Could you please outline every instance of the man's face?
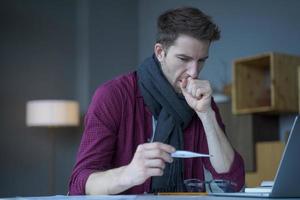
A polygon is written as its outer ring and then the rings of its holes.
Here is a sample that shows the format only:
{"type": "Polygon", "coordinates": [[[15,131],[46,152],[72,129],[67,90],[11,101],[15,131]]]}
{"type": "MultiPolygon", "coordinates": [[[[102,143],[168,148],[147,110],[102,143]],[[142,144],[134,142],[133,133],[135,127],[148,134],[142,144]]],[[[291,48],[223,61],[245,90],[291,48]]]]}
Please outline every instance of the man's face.
{"type": "Polygon", "coordinates": [[[173,45],[166,50],[162,46],[161,44],[157,43],[155,46],[155,54],[159,61],[160,61],[163,73],[171,85],[172,85],[176,92],[181,93],[180,84],[183,79],[190,77],[196,79],[203,67],[206,59],[208,58],[208,54],[210,43],[209,41],[200,41],[192,37],[185,35],[180,35],[175,41],[173,45]]]}

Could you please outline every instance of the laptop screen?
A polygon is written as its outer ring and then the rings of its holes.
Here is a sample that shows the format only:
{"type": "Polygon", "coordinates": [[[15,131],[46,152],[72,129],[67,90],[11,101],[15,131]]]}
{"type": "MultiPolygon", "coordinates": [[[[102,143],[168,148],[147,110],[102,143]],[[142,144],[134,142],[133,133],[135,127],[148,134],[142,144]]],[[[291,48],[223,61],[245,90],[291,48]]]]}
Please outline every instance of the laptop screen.
{"type": "Polygon", "coordinates": [[[264,192],[258,193],[260,192],[246,193],[241,192],[233,193],[213,193],[210,195],[223,196],[232,196],[255,197],[281,197],[285,198],[292,197],[300,197],[300,138],[300,119],[299,114],[295,119],[284,151],[277,171],[271,193],[264,192]]]}
{"type": "Polygon", "coordinates": [[[286,146],[275,177],[271,196],[278,197],[300,197],[300,140],[300,117],[297,116],[292,127],[286,146]]]}

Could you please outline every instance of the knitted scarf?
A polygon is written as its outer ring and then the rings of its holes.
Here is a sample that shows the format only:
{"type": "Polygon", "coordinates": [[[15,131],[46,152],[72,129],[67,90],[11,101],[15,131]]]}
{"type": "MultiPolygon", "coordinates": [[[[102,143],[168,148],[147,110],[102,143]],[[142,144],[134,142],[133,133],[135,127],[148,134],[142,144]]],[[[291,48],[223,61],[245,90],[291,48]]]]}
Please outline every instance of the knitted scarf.
{"type": "MultiPolygon", "coordinates": [[[[155,55],[146,59],[139,67],[137,71],[139,88],[146,104],[157,121],[154,137],[154,141],[156,141],[168,144],[179,150],[183,149],[183,131],[189,124],[192,118],[194,112],[187,104],[183,96],[177,94],[162,72],[160,64],[155,55]]],[[[166,163],[163,176],[152,177],[151,188],[151,192],[155,193],[160,192],[180,192],[184,190],[183,179],[183,172],[184,168],[182,159],[174,159],[173,163],[166,163]]]]}

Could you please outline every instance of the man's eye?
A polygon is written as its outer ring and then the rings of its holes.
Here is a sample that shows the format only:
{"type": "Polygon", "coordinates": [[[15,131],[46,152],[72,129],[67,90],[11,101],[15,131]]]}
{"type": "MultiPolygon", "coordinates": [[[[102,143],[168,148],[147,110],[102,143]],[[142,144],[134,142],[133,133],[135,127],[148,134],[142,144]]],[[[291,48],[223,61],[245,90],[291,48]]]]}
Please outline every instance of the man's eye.
{"type": "Polygon", "coordinates": [[[181,61],[185,61],[185,62],[189,60],[186,58],[179,57],[179,58],[181,61]]]}
{"type": "Polygon", "coordinates": [[[198,63],[203,63],[207,60],[204,59],[200,59],[202,60],[198,60],[198,63]]]}

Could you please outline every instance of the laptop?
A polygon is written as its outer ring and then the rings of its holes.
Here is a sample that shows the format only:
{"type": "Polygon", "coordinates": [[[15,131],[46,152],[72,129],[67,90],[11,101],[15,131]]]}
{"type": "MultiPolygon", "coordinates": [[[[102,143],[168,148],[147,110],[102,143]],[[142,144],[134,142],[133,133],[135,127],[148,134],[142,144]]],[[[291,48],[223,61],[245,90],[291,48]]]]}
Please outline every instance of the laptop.
{"type": "Polygon", "coordinates": [[[247,192],[225,193],[211,193],[208,195],[221,196],[237,196],[242,197],[240,196],[249,197],[266,197],[279,198],[300,197],[300,156],[299,158],[300,150],[300,114],[295,119],[284,151],[278,168],[276,174],[273,185],[270,192],[247,192]]]}

